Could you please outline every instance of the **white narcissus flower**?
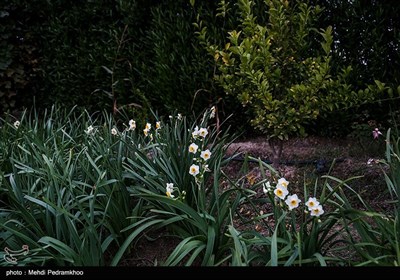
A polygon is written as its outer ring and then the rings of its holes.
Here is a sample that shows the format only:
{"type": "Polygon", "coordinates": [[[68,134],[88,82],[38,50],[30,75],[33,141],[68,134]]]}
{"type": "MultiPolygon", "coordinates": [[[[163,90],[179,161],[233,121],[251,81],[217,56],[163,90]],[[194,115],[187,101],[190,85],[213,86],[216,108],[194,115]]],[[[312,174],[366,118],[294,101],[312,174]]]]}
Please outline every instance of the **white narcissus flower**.
{"type": "Polygon", "coordinates": [[[274,194],[278,197],[283,200],[288,194],[288,190],[284,187],[280,185],[277,185],[276,189],[274,190],[274,194]]]}
{"type": "Polygon", "coordinates": [[[117,135],[118,133],[117,129],[116,128],[112,128],[111,131],[112,136],[113,135],[117,135]]]}
{"type": "Polygon", "coordinates": [[[20,125],[20,120],[19,122],[18,120],[14,122],[14,127],[18,129],[18,128],[20,125]]]}
{"type": "Polygon", "coordinates": [[[210,116],[210,118],[214,118],[215,116],[216,107],[214,105],[211,109],[210,116]]]}
{"type": "Polygon", "coordinates": [[[129,122],[129,130],[135,130],[136,126],[136,122],[135,121],[131,119],[129,122]]]}
{"type": "Polygon", "coordinates": [[[308,208],[309,211],[313,211],[311,210],[316,207],[320,204],[318,200],[314,197],[310,197],[306,203],[305,204],[308,208]]]}
{"type": "Polygon", "coordinates": [[[178,120],[182,120],[182,115],[179,113],[178,112],[177,118],[178,120]]]}
{"type": "Polygon", "coordinates": [[[209,149],[206,150],[201,152],[201,153],[200,157],[204,159],[205,161],[209,159],[211,155],[211,151],[210,153],[209,149]]]}
{"type": "Polygon", "coordinates": [[[145,136],[147,136],[149,131],[148,129],[144,129],[143,132],[145,136]]]}
{"type": "Polygon", "coordinates": [[[159,121],[157,122],[156,123],[156,130],[160,129],[161,127],[161,122],[159,121]]]}
{"type": "Polygon", "coordinates": [[[322,205],[319,205],[315,207],[310,210],[311,213],[309,214],[312,216],[318,217],[324,213],[324,211],[322,207],[322,205]]]}
{"type": "Polygon", "coordinates": [[[198,133],[201,137],[205,138],[207,136],[208,132],[209,131],[205,128],[200,128],[199,133],[198,133]]]}
{"type": "Polygon", "coordinates": [[[145,128],[148,132],[151,128],[151,124],[150,123],[146,123],[145,128]]]}
{"type": "Polygon", "coordinates": [[[263,184],[263,191],[265,194],[269,192],[271,190],[271,186],[269,181],[263,184]]]}
{"type": "Polygon", "coordinates": [[[176,197],[172,194],[174,190],[173,189],[173,183],[167,183],[166,191],[166,195],[171,198],[172,198],[176,197]]]}
{"type": "Polygon", "coordinates": [[[194,143],[192,143],[189,147],[189,152],[194,154],[196,153],[198,149],[198,145],[194,143]]]}
{"type": "Polygon", "coordinates": [[[85,129],[85,133],[89,135],[92,134],[92,133],[94,130],[93,126],[91,124],[87,129],[86,131],[85,129]]]}
{"type": "Polygon", "coordinates": [[[298,207],[300,202],[302,201],[300,199],[299,201],[297,194],[293,194],[295,195],[289,195],[285,201],[286,205],[287,204],[289,208],[289,210],[291,210],[298,207]]]}
{"type": "Polygon", "coordinates": [[[282,187],[287,188],[289,183],[285,178],[281,178],[278,180],[277,187],[280,186],[284,186],[282,187]]]}
{"type": "Polygon", "coordinates": [[[189,173],[190,174],[194,176],[198,175],[199,173],[199,166],[194,164],[193,164],[190,166],[189,173]]]}
{"type": "Polygon", "coordinates": [[[192,133],[192,137],[194,138],[198,138],[197,137],[199,134],[199,129],[197,125],[192,133]]]}

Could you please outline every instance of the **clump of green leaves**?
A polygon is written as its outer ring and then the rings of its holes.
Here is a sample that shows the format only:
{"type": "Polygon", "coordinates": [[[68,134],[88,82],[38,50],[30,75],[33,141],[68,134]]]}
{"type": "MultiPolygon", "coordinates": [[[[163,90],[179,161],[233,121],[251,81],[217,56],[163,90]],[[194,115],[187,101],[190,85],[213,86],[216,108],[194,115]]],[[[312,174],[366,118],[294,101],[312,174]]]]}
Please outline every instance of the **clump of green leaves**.
{"type": "MultiPolygon", "coordinates": [[[[345,67],[335,75],[332,70],[331,48],[333,41],[332,26],[319,30],[314,28],[315,21],[321,10],[319,6],[310,6],[300,1],[290,4],[286,1],[270,0],[265,1],[264,9],[268,16],[268,24],[259,25],[253,11],[254,2],[247,0],[238,0],[238,6],[240,17],[240,24],[238,28],[229,32],[228,41],[223,48],[208,43],[207,48],[214,57],[219,71],[215,77],[227,93],[237,96],[243,106],[248,107],[251,115],[251,124],[266,135],[274,151],[274,166],[277,167],[282,149],[282,142],[292,136],[306,136],[305,125],[317,119],[321,113],[355,106],[373,99],[374,91],[352,91],[351,87],[346,80],[352,67],[345,67]],[[321,50],[311,47],[319,42],[321,50]]],[[[205,34],[200,33],[204,39],[205,34]]]]}
{"type": "Polygon", "coordinates": [[[162,123],[160,129],[154,132],[153,144],[148,147],[145,153],[137,153],[124,164],[126,171],[124,175],[127,181],[134,182],[128,188],[132,196],[143,201],[144,209],[142,217],[131,217],[134,222],[124,230],[131,233],[113,259],[112,264],[116,266],[134,241],[141,237],[146,231],[164,228],[182,240],[162,265],[191,265],[196,262],[205,265],[218,265],[230,261],[235,253],[233,247],[233,239],[227,235],[229,230],[235,230],[231,227],[232,217],[243,196],[247,191],[234,184],[227,183],[228,179],[221,169],[229,160],[224,158],[227,147],[236,138],[229,135],[228,131],[221,132],[211,120],[215,113],[214,109],[206,111],[202,117],[190,125],[186,117],[172,117],[169,122],[162,123]],[[226,184],[225,188],[221,190],[221,184],[226,184]]]}
{"type": "MultiPolygon", "coordinates": [[[[23,244],[29,246],[29,254],[18,260],[19,265],[46,265],[50,264],[71,266],[78,265],[105,265],[108,261],[106,257],[125,237],[121,230],[130,223],[125,217],[132,215],[137,209],[135,202],[131,201],[122,179],[122,162],[136,148],[131,143],[141,143],[141,134],[126,129],[119,133],[116,124],[109,114],[99,114],[98,118],[76,109],[69,111],[54,107],[41,116],[33,112],[24,114],[19,120],[9,119],[0,120],[0,147],[5,148],[0,151],[0,194],[1,206],[0,224],[1,248],[7,247],[13,250],[20,249],[23,244]]],[[[2,265],[9,265],[1,257],[2,265]]]]}

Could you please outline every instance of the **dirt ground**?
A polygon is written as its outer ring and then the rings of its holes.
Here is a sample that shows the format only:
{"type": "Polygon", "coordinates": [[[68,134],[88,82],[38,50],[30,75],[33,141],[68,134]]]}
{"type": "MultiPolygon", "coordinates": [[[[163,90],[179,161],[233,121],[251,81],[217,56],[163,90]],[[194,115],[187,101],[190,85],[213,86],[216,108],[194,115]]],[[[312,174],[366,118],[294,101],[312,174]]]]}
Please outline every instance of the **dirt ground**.
{"type": "MultiPolygon", "coordinates": [[[[303,139],[294,139],[285,143],[279,170],[282,176],[290,182],[290,192],[302,192],[304,183],[313,185],[316,180],[321,180],[321,176],[328,174],[342,180],[357,176],[363,176],[349,182],[349,185],[378,211],[387,211],[389,198],[386,190],[386,186],[383,175],[385,168],[384,164],[377,162],[384,157],[384,143],[372,142],[362,143],[354,139],[335,139],[316,137],[310,137],[303,139]]],[[[135,247],[134,251],[121,262],[121,266],[151,266],[158,265],[166,259],[179,242],[177,238],[165,236],[166,232],[153,232],[146,238],[141,238],[135,247]]],[[[267,162],[272,158],[272,152],[265,138],[259,137],[249,139],[242,139],[235,142],[228,148],[227,157],[235,153],[241,153],[241,159],[246,154],[263,160],[267,162]]],[[[257,163],[249,163],[247,172],[242,172],[243,160],[233,160],[223,169],[225,173],[233,178],[244,175],[251,185],[263,178],[257,163]]],[[[255,215],[248,210],[244,208],[241,214],[255,215]]],[[[263,195],[261,187],[257,192],[259,196],[263,195]]],[[[254,224],[255,229],[258,230],[258,225],[254,224]]],[[[260,209],[260,211],[268,211],[268,209],[260,209]]],[[[359,207],[356,202],[354,207],[359,207]]]]}
{"type": "MultiPolygon", "coordinates": [[[[295,186],[302,189],[304,182],[312,182],[324,175],[330,175],[339,179],[344,180],[354,177],[363,176],[348,183],[365,199],[371,203],[378,209],[381,207],[385,208],[385,202],[382,197],[386,195],[386,185],[384,179],[383,171],[387,171],[386,166],[378,161],[384,159],[384,140],[380,138],[380,142],[375,142],[371,141],[366,143],[353,139],[336,139],[317,137],[313,136],[302,139],[295,139],[287,141],[284,146],[281,159],[281,164],[279,170],[281,175],[291,182],[291,187],[295,186]]],[[[235,142],[228,148],[228,155],[235,153],[248,154],[252,156],[268,162],[272,159],[272,152],[266,140],[262,137],[248,139],[235,142]]],[[[242,162],[233,162],[225,168],[229,174],[235,174],[241,169],[242,162]]],[[[261,175],[259,172],[258,164],[250,164],[249,173],[255,177],[256,181],[261,179],[261,175]]]]}

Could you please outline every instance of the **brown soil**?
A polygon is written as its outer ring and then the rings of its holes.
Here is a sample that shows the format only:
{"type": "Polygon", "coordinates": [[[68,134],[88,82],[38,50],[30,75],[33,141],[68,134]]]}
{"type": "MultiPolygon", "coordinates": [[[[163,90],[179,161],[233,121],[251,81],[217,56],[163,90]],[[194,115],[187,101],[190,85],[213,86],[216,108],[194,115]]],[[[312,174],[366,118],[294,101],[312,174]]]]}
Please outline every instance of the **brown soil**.
{"type": "MultiPolygon", "coordinates": [[[[342,180],[358,176],[363,176],[347,182],[356,192],[376,210],[384,212],[389,209],[388,202],[389,198],[386,189],[383,173],[385,166],[377,161],[383,158],[384,152],[382,143],[367,142],[368,145],[363,145],[359,142],[351,139],[331,139],[316,137],[310,137],[303,139],[295,139],[285,143],[279,170],[280,174],[290,182],[290,190],[294,193],[302,193],[304,184],[313,186],[316,180],[323,180],[322,176],[328,174],[342,180]],[[325,168],[321,168],[321,164],[317,166],[318,162],[325,162],[325,168]],[[380,145],[379,149],[372,145],[380,145]]],[[[141,238],[130,255],[122,261],[120,265],[127,266],[152,266],[161,264],[174,249],[180,240],[169,236],[164,236],[165,232],[152,233],[152,239],[141,238]]],[[[229,156],[235,153],[241,153],[241,159],[245,154],[268,161],[272,158],[272,151],[263,137],[244,140],[238,140],[229,147],[227,154],[229,156]]],[[[243,160],[233,160],[223,169],[226,174],[235,179],[242,177],[249,186],[260,181],[262,177],[258,163],[249,162],[247,170],[243,170],[243,160]]],[[[258,209],[260,213],[255,213],[250,209],[243,207],[240,211],[241,215],[250,217],[262,213],[269,213],[266,207],[258,209]]],[[[255,223],[245,227],[253,227],[258,231],[263,231],[262,225],[255,223]]],[[[362,208],[362,205],[355,200],[353,208],[362,208]]],[[[261,186],[257,191],[257,197],[263,196],[261,186]]],[[[238,230],[242,227],[238,224],[238,230]]]]}
{"type": "MultiPolygon", "coordinates": [[[[377,160],[382,160],[384,155],[384,140],[366,145],[352,139],[335,139],[316,137],[309,137],[304,139],[293,139],[285,143],[281,159],[282,164],[279,169],[279,173],[289,181],[293,191],[302,191],[304,183],[313,184],[315,180],[323,175],[330,175],[339,179],[344,180],[354,177],[361,176],[361,178],[357,178],[347,183],[377,210],[381,210],[385,211],[388,205],[386,201],[387,196],[386,185],[384,180],[383,171],[387,171],[386,167],[377,160]]],[[[235,142],[228,148],[228,156],[235,152],[249,155],[253,157],[261,159],[269,163],[272,158],[272,152],[266,140],[261,137],[253,139],[235,142]]],[[[261,174],[257,163],[250,163],[248,172],[244,174],[256,181],[261,180],[261,174]]],[[[226,167],[226,172],[233,175],[238,173],[242,166],[243,162],[239,161],[233,161],[230,165],[226,167]]]]}

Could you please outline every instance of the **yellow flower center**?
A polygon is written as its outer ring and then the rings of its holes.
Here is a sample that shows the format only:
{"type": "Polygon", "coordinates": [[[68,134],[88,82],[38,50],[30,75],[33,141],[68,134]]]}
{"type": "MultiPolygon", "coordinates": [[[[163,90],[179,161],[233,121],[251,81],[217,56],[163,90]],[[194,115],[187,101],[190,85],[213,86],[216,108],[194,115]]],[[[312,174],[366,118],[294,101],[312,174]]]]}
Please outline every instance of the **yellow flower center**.
{"type": "Polygon", "coordinates": [[[314,206],[314,202],[310,201],[309,204],[310,207],[313,207],[314,206]]]}
{"type": "Polygon", "coordinates": [[[296,201],[297,200],[293,200],[289,203],[291,203],[292,206],[293,204],[293,206],[297,204],[296,201]]]}
{"type": "Polygon", "coordinates": [[[283,194],[282,190],[278,189],[277,192],[278,196],[281,196],[283,194]]]}

